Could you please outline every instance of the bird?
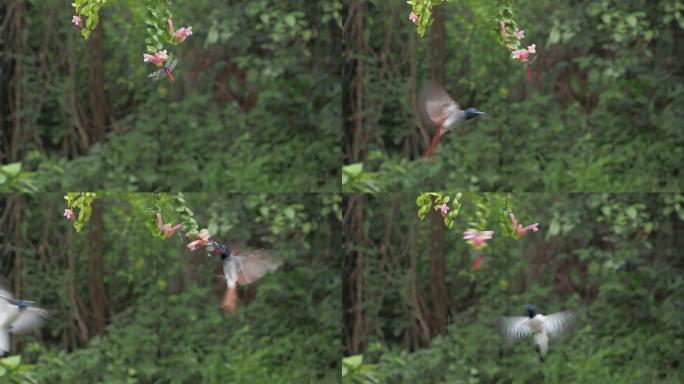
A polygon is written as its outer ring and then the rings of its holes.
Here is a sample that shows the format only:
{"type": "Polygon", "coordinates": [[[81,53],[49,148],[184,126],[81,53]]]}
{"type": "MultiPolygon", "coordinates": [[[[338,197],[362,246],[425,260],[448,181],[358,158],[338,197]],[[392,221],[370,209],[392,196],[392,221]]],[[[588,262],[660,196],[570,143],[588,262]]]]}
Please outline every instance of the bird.
{"type": "Polygon", "coordinates": [[[0,287],[0,355],[3,356],[10,352],[10,333],[20,333],[37,328],[42,325],[45,320],[50,318],[50,313],[43,309],[34,306],[35,302],[24,300],[17,300],[5,287],[0,287]]]}
{"type": "Polygon", "coordinates": [[[244,285],[249,284],[259,279],[267,273],[275,271],[279,267],[279,263],[275,261],[267,254],[263,251],[252,251],[239,255],[233,252],[226,246],[212,240],[211,244],[213,253],[220,256],[222,260],[222,267],[227,286],[221,306],[221,309],[230,311],[231,313],[235,314],[237,310],[237,290],[239,285],[244,285]]]}
{"type": "Polygon", "coordinates": [[[465,122],[486,114],[473,107],[461,110],[458,104],[446,93],[442,87],[432,82],[428,82],[422,89],[419,95],[419,102],[423,117],[428,123],[437,127],[431,143],[424,155],[425,160],[434,152],[441,139],[441,136],[465,122]]]}
{"type": "Polygon", "coordinates": [[[571,311],[565,311],[552,314],[546,316],[537,312],[537,307],[532,304],[527,304],[523,307],[527,310],[527,317],[523,316],[504,317],[502,320],[502,333],[505,340],[509,342],[516,342],[524,339],[530,336],[534,336],[534,342],[538,345],[540,356],[540,360],[543,361],[547,354],[549,341],[557,339],[565,334],[569,331],[576,321],[576,315],[571,311]]]}

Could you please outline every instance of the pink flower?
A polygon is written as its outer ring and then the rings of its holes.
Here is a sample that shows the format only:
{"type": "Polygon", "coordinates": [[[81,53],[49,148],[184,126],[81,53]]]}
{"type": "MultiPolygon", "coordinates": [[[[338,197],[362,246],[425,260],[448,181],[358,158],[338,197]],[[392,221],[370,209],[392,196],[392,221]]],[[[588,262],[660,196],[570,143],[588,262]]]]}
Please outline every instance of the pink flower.
{"type": "Polygon", "coordinates": [[[164,224],[162,220],[161,213],[157,211],[156,215],[158,228],[164,231],[164,235],[163,233],[164,238],[168,238],[173,235],[173,233],[182,227],[181,223],[174,226],[170,224],[164,224]]]}
{"type": "Polygon", "coordinates": [[[167,22],[168,31],[170,35],[174,35],[175,34],[174,30],[173,23],[172,19],[168,19],[167,22]]]}
{"type": "Polygon", "coordinates": [[[502,19],[500,22],[499,20],[500,35],[505,38],[507,36],[506,25],[504,21],[502,19]]]}
{"type": "Polygon", "coordinates": [[[529,52],[525,49],[521,49],[519,50],[514,50],[511,57],[514,59],[517,59],[521,62],[525,62],[528,60],[529,56],[529,52]]]}
{"type": "Polygon", "coordinates": [[[68,220],[70,221],[74,219],[75,217],[75,215],[73,211],[69,209],[65,209],[64,212],[64,217],[68,220]]]}
{"type": "Polygon", "coordinates": [[[525,37],[524,30],[520,30],[515,32],[514,33],[515,38],[519,40],[524,38],[525,37]]]}
{"type": "Polygon", "coordinates": [[[444,217],[448,213],[449,209],[448,205],[445,203],[443,203],[440,207],[441,215],[444,217]]]}
{"type": "Polygon", "coordinates": [[[144,62],[149,62],[154,64],[160,67],[167,58],[167,52],[168,51],[164,50],[158,52],[153,55],[145,53],[143,56],[144,56],[144,62]]]}
{"type": "Polygon", "coordinates": [[[481,255],[480,254],[472,264],[472,269],[475,270],[479,269],[481,267],[483,259],[483,256],[481,255]]]}
{"type": "Polygon", "coordinates": [[[511,226],[515,232],[516,236],[520,237],[524,235],[526,233],[531,230],[536,233],[539,229],[538,230],[539,223],[535,223],[524,227],[520,224],[518,224],[518,223],[513,213],[514,212],[509,212],[509,218],[511,221],[511,226]]]}
{"type": "Polygon", "coordinates": [[[178,44],[182,43],[187,37],[192,35],[192,31],[191,28],[193,27],[182,27],[176,31],[175,34],[175,39],[178,44]]]}
{"type": "Polygon", "coordinates": [[[208,239],[209,240],[211,236],[209,233],[207,229],[203,229],[196,235],[198,239],[188,244],[187,247],[189,250],[193,251],[198,248],[208,243],[208,239]]]}
{"type": "Polygon", "coordinates": [[[417,24],[418,17],[416,13],[412,12],[411,11],[409,18],[409,20],[415,24],[417,24]]]}
{"type": "Polygon", "coordinates": [[[473,229],[469,229],[464,232],[464,239],[469,240],[468,243],[472,244],[477,250],[485,246],[487,240],[491,239],[494,232],[492,231],[480,231],[473,229]]]}
{"type": "Polygon", "coordinates": [[[72,16],[72,24],[79,28],[83,28],[83,24],[82,20],[80,16],[72,16]]]}
{"type": "Polygon", "coordinates": [[[533,44],[527,47],[527,51],[530,53],[536,53],[536,44],[533,44]]]}

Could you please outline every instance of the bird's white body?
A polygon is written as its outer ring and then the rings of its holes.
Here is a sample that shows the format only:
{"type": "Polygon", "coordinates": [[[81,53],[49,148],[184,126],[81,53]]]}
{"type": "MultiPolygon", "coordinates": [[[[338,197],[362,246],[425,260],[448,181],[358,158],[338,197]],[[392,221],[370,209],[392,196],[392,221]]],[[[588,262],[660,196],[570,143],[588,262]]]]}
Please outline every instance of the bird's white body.
{"type": "Polygon", "coordinates": [[[457,103],[443,90],[439,86],[432,85],[425,89],[423,96],[426,114],[430,122],[435,125],[441,127],[440,136],[453,129],[465,120],[465,115],[457,103]]]}
{"type": "Polygon", "coordinates": [[[442,128],[442,134],[443,134],[451,130],[460,123],[462,123],[465,119],[465,115],[456,102],[452,100],[444,107],[444,120],[442,128]]]}
{"type": "Polygon", "coordinates": [[[569,329],[571,324],[574,320],[574,313],[566,311],[545,316],[541,314],[537,314],[532,317],[517,316],[504,318],[503,327],[503,334],[505,339],[510,342],[516,342],[533,335],[535,344],[537,344],[542,358],[546,356],[548,349],[549,340],[557,338],[563,335],[569,329]]]}
{"type": "Polygon", "coordinates": [[[44,320],[49,317],[49,313],[42,309],[31,306],[25,306],[21,308],[16,303],[12,294],[7,290],[0,288],[0,354],[4,354],[10,352],[10,337],[9,333],[17,333],[36,328],[41,325],[44,320]]]}

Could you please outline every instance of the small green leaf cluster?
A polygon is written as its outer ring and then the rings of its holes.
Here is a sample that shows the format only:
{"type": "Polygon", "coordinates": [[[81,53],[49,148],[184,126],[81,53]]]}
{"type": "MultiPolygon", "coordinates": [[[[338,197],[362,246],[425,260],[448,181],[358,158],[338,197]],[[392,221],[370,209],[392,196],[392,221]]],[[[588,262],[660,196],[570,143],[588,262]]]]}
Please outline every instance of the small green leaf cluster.
{"type": "Polygon", "coordinates": [[[86,18],[85,23],[81,32],[82,36],[86,39],[89,37],[91,32],[96,28],[99,23],[99,13],[101,9],[108,5],[109,0],[76,0],[72,5],[75,11],[76,15],[86,18]]]}
{"type": "Polygon", "coordinates": [[[70,192],[63,198],[67,201],[67,207],[75,213],[78,211],[78,216],[73,221],[73,226],[77,232],[80,232],[88,221],[92,213],[92,203],[99,197],[99,193],[89,192],[70,192]]]}
{"type": "Polygon", "coordinates": [[[148,37],[145,39],[147,52],[154,53],[161,51],[163,48],[163,42],[172,43],[172,39],[167,26],[167,21],[172,19],[172,14],[170,8],[170,4],[169,0],[146,0],[145,5],[147,16],[145,21],[148,37]]]}

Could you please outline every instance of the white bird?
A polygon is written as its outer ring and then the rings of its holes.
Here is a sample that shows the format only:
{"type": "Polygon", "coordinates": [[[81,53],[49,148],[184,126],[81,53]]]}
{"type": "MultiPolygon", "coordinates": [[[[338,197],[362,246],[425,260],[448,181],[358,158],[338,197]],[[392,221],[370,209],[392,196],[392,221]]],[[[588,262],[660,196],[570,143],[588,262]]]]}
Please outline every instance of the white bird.
{"type": "Polygon", "coordinates": [[[541,359],[543,361],[548,351],[549,340],[553,340],[557,339],[569,331],[576,320],[574,313],[570,311],[565,311],[545,316],[541,314],[537,313],[537,307],[528,303],[525,307],[528,313],[528,317],[522,316],[504,317],[502,323],[502,332],[505,340],[509,342],[516,342],[524,339],[530,336],[534,335],[534,342],[538,345],[541,359]]]}
{"type": "Polygon", "coordinates": [[[10,351],[10,337],[9,333],[20,333],[37,328],[50,316],[49,312],[40,308],[33,306],[34,302],[23,300],[16,300],[12,294],[4,288],[0,287],[0,354],[4,355],[10,351]]]}
{"type": "Polygon", "coordinates": [[[237,301],[237,291],[238,285],[245,285],[253,282],[259,279],[267,273],[275,270],[279,267],[279,263],[275,261],[263,252],[253,251],[243,255],[238,255],[233,253],[224,245],[214,242],[211,243],[213,252],[222,258],[224,277],[227,283],[227,287],[221,307],[228,310],[232,313],[236,313],[237,301]]]}
{"type": "Polygon", "coordinates": [[[435,134],[431,143],[427,149],[424,156],[427,159],[434,151],[440,140],[442,135],[452,130],[459,125],[467,121],[486,114],[473,107],[462,110],[456,102],[439,86],[429,81],[422,89],[419,95],[420,105],[422,109],[423,119],[436,127],[435,134]]]}

